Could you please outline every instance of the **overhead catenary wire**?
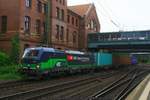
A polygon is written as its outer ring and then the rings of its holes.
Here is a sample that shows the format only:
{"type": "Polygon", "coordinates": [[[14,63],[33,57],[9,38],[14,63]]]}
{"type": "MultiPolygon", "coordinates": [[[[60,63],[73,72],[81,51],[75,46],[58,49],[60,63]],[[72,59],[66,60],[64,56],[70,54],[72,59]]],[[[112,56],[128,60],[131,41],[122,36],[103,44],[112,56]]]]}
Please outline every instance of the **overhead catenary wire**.
{"type": "MultiPolygon", "coordinates": [[[[106,11],[109,15],[112,15],[113,15],[113,16],[115,19],[115,22],[116,22],[120,25],[121,25],[120,21],[119,23],[118,20],[116,20],[117,19],[119,19],[117,15],[116,17],[116,15],[112,10],[109,5],[108,6],[107,0],[104,0],[106,1],[102,3],[106,5],[104,6],[106,7],[103,6],[104,9],[107,8],[106,11]],[[107,9],[108,9],[108,10],[107,11],[107,9]],[[111,14],[109,14],[109,13],[110,13],[111,14]]],[[[97,2],[101,3],[101,5],[103,4],[98,0],[97,2]]],[[[113,20],[114,20],[114,19],[113,19],[113,20]]]]}
{"type": "MultiPolygon", "coordinates": [[[[115,21],[113,17],[112,19],[112,14],[113,16],[114,17],[114,13],[113,15],[112,10],[107,11],[109,10],[105,9],[107,8],[103,6],[103,4],[98,0],[96,2],[101,5],[101,6],[103,9],[108,15],[112,24],[113,24],[120,29],[121,29],[121,25],[116,19],[115,21]],[[111,15],[110,13],[111,11],[111,15]]],[[[107,7],[108,8],[108,5],[107,7]]]]}
{"type": "MultiPolygon", "coordinates": [[[[96,10],[98,10],[98,12],[101,12],[98,14],[104,15],[102,16],[106,16],[104,18],[108,20],[109,19],[110,21],[110,17],[105,13],[101,10],[100,10],[101,9],[97,7],[96,10]]],[[[93,1],[92,3],[94,3],[93,1]]],[[[96,4],[95,3],[95,5],[96,5],[96,4]]]]}
{"type": "MultiPolygon", "coordinates": [[[[106,2],[101,3],[102,0],[100,2],[100,0],[95,0],[95,1],[96,2],[101,5],[101,6],[108,15],[109,17],[110,15],[111,19],[112,19],[114,20],[110,20],[113,24],[119,28],[121,29],[119,30],[128,31],[142,30],[149,30],[150,25],[131,25],[133,26],[129,25],[126,25],[119,22],[117,22],[119,21],[115,19],[119,19],[109,6],[107,0],[103,0],[104,1],[106,2]],[[113,18],[111,17],[112,14],[113,18]],[[105,6],[102,5],[105,4],[105,6]]],[[[94,1],[94,0],[91,0],[93,1],[94,1]]]]}
{"type": "Polygon", "coordinates": [[[112,11],[111,9],[110,11],[112,14],[109,13],[107,9],[106,11],[106,9],[102,4],[101,2],[97,0],[98,1],[94,0],[91,0],[92,2],[93,3],[97,6],[101,5],[99,6],[102,7],[103,10],[101,10],[98,6],[97,9],[99,13],[100,11],[100,14],[104,16],[105,20],[107,17],[107,20],[111,22],[115,27],[119,28],[120,31],[121,29],[121,24],[117,21],[113,19],[111,15],[113,15],[112,11]],[[95,2],[96,2],[96,3],[95,4],[95,2]]]}

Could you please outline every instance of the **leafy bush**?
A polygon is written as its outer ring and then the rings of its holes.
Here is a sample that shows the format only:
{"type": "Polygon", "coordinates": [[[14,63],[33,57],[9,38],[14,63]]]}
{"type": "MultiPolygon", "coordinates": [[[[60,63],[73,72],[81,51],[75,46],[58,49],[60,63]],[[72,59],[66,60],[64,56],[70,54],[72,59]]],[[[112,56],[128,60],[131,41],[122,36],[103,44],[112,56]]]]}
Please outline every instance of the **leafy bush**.
{"type": "Polygon", "coordinates": [[[2,52],[0,52],[0,66],[3,66],[11,64],[10,59],[8,55],[2,52]]]}
{"type": "Polygon", "coordinates": [[[11,42],[12,45],[10,59],[11,57],[12,62],[17,64],[18,63],[19,63],[20,47],[19,43],[20,45],[19,36],[17,33],[12,39],[11,42]]]}
{"type": "Polygon", "coordinates": [[[18,80],[24,78],[18,71],[19,67],[18,65],[6,65],[8,66],[0,67],[0,80],[18,80]]]}

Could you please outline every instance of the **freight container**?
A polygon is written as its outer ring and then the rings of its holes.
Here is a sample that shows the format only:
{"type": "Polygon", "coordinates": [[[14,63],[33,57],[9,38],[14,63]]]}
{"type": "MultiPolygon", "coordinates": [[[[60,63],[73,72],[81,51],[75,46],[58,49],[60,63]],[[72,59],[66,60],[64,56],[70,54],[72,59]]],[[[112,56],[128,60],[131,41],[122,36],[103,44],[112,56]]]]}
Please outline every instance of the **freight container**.
{"type": "Polygon", "coordinates": [[[131,58],[129,54],[127,53],[116,53],[118,54],[113,54],[113,65],[115,66],[119,66],[130,65],[131,63],[131,58]]]}
{"type": "Polygon", "coordinates": [[[149,58],[150,58],[148,54],[147,55],[145,54],[140,54],[135,56],[137,56],[137,59],[140,64],[141,63],[145,63],[149,62],[149,58]]]}
{"type": "Polygon", "coordinates": [[[112,65],[112,54],[110,53],[95,53],[96,66],[97,65],[99,67],[106,67],[107,65],[107,67],[112,65]]]}
{"type": "Polygon", "coordinates": [[[135,55],[131,55],[131,64],[134,65],[138,63],[137,57],[135,55]]]}

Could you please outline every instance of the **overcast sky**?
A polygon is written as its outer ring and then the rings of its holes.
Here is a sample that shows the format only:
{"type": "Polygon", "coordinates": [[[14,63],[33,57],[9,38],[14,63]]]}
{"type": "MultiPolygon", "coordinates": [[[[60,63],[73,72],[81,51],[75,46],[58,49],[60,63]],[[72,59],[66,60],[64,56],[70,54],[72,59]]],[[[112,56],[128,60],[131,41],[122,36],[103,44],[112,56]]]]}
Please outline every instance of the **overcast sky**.
{"type": "Polygon", "coordinates": [[[150,30],[150,0],[68,0],[68,5],[84,4],[87,3],[93,3],[95,4],[98,15],[101,25],[101,31],[103,32],[107,32],[123,30],[125,31],[134,30],[150,30]]]}

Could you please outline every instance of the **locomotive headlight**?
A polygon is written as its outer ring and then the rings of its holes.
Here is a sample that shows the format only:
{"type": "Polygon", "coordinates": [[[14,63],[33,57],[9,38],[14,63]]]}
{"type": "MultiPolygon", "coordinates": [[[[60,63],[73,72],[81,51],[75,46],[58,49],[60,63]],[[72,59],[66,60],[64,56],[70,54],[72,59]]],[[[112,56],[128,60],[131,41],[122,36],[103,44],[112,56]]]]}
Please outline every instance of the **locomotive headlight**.
{"type": "Polygon", "coordinates": [[[40,67],[40,65],[38,65],[35,67],[39,69],[40,67]]]}

